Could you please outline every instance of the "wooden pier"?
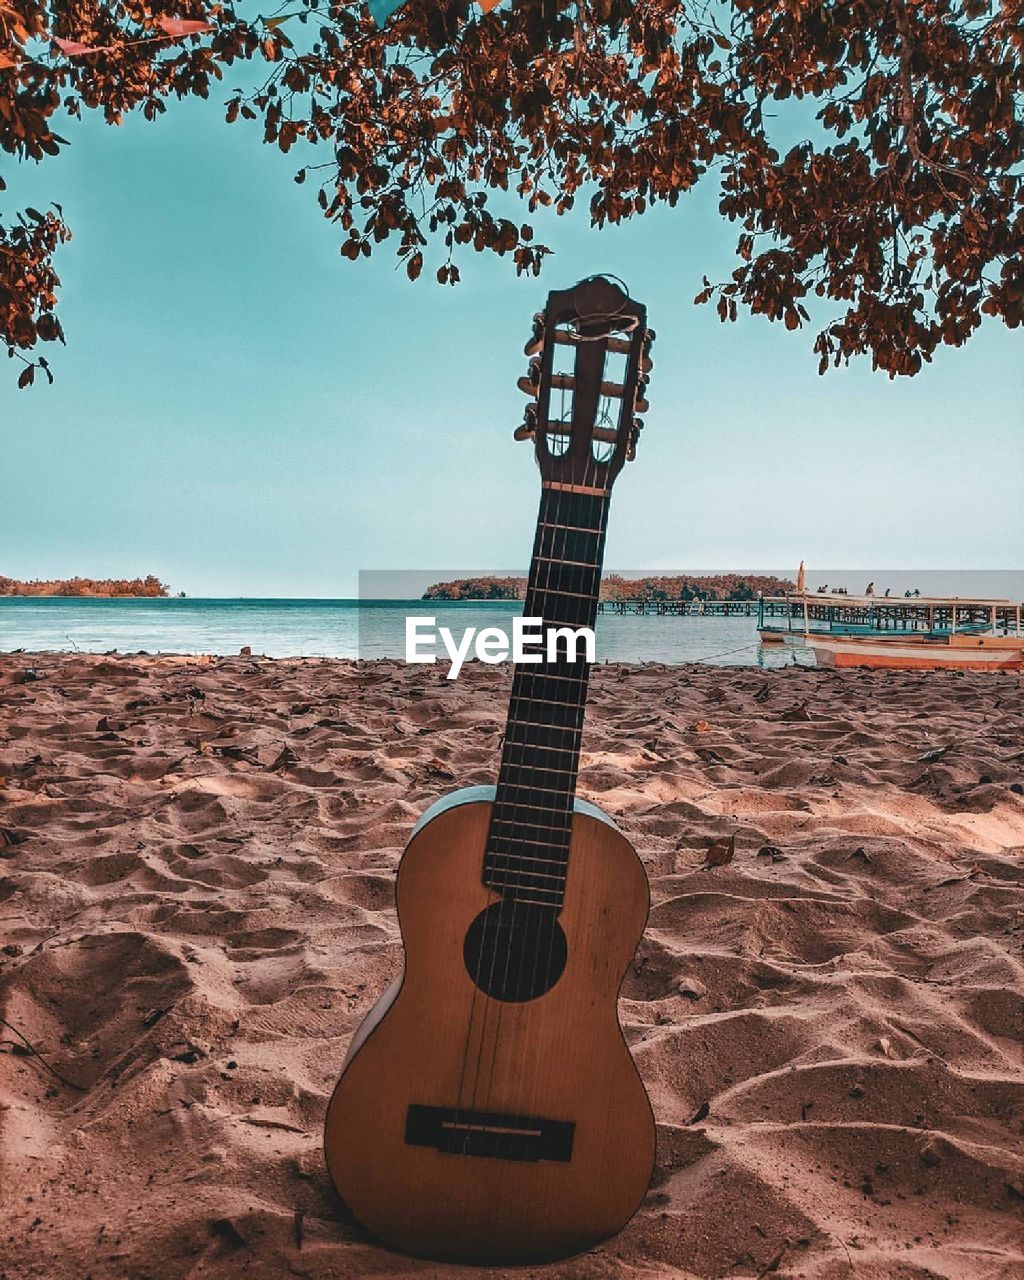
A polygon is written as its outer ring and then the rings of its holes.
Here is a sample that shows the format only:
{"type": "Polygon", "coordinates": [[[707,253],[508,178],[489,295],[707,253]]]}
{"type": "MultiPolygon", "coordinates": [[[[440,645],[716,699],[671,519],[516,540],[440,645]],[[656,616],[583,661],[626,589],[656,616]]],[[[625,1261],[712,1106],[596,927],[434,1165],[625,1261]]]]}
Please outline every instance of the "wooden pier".
{"type": "Polygon", "coordinates": [[[636,597],[623,599],[598,601],[598,614],[665,616],[688,616],[725,617],[736,616],[757,617],[759,610],[759,599],[694,600],[672,599],[656,599],[636,597]]]}
{"type": "Polygon", "coordinates": [[[936,633],[988,630],[1006,635],[1021,634],[1022,605],[1015,601],[917,597],[857,597],[815,594],[811,595],[763,598],[760,625],[770,630],[821,631],[859,629],[874,632],[913,632],[936,633]]]}

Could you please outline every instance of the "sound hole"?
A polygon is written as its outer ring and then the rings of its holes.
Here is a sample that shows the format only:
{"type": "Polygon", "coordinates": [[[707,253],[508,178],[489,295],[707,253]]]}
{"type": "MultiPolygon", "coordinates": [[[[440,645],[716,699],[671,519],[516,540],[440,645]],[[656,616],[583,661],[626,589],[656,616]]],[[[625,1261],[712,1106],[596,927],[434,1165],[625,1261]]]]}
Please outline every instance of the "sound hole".
{"type": "Polygon", "coordinates": [[[567,957],[566,939],[554,909],[503,899],[481,912],[472,923],[464,941],[464,962],[472,980],[487,995],[502,1001],[525,1002],[541,996],[554,986],[564,970],[567,957]]]}

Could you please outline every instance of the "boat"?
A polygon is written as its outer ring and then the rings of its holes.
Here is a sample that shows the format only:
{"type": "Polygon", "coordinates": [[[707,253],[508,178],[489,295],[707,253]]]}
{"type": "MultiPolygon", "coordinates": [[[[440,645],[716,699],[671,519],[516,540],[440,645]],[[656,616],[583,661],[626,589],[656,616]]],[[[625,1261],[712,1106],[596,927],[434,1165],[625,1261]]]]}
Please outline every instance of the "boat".
{"type": "Polygon", "coordinates": [[[902,669],[992,671],[1024,671],[1024,635],[1021,603],[1004,599],[862,596],[801,591],[787,596],[763,597],[759,600],[758,631],[762,646],[785,644],[812,649],[819,666],[902,669]]]}

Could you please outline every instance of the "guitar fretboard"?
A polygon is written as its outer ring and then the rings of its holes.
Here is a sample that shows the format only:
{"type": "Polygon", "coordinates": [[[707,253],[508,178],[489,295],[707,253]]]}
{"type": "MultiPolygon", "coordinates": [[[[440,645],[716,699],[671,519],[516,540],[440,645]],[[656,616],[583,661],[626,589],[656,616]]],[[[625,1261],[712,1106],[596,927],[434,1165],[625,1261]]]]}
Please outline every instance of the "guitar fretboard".
{"type": "MultiPolygon", "coordinates": [[[[564,891],[589,670],[579,645],[579,661],[567,661],[563,644],[555,661],[516,665],[498,782],[484,864],[484,882],[510,898],[560,908],[564,891]]],[[[547,626],[593,627],[596,617],[609,498],[545,487],[542,495],[523,617],[540,617],[547,626]]]]}

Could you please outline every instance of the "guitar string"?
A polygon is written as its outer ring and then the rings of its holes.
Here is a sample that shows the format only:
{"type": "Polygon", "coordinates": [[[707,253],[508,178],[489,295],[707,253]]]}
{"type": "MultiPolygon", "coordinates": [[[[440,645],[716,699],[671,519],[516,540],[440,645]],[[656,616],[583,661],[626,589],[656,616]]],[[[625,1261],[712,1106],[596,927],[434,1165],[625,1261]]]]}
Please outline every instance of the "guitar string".
{"type": "MultiPolygon", "coordinates": [[[[575,712],[576,731],[573,735],[571,770],[566,779],[570,824],[564,862],[562,904],[568,890],[571,860],[570,852],[573,829],[575,825],[575,800],[588,689],[590,664],[586,662],[581,670],[575,712]]],[[[599,590],[600,568],[603,559],[605,523],[608,506],[607,497],[588,500],[584,499],[577,504],[587,514],[578,523],[601,529],[594,542],[592,559],[596,568],[570,571],[570,582],[578,576],[580,580],[576,585],[583,587],[584,574],[590,574],[594,593],[599,590]]],[[[538,1114],[542,1048],[536,1041],[531,1055],[528,1041],[524,1036],[523,1071],[530,1079],[530,1114],[538,1114]],[[528,1061],[532,1068],[527,1072],[528,1061]]],[[[544,947],[538,937],[534,962],[535,974],[543,953],[546,985],[551,976],[551,958],[559,923],[559,912],[551,912],[544,947]]],[[[590,613],[596,612],[596,605],[588,605],[586,622],[592,625],[596,619],[589,617],[590,613]]],[[[595,461],[592,467],[595,479],[600,470],[595,461]]],[[[591,444],[588,471],[593,456],[591,444]]]]}
{"type": "MultiPolygon", "coordinates": [[[[587,607],[587,618],[575,625],[593,625],[595,619],[589,614],[596,614],[596,599],[599,588],[605,538],[608,507],[607,498],[591,503],[571,501],[576,495],[562,498],[569,491],[557,490],[554,513],[550,513],[550,502],[545,499],[550,490],[542,490],[541,511],[542,520],[547,513],[554,517],[546,522],[554,526],[548,539],[550,555],[542,561],[542,553],[545,543],[543,528],[538,527],[534,550],[536,569],[528,596],[536,598],[550,592],[554,575],[558,572],[560,581],[565,579],[565,561],[569,543],[569,532],[563,519],[563,513],[567,508],[571,518],[573,510],[593,511],[595,507],[602,513],[596,523],[599,531],[594,549],[594,562],[588,565],[581,564],[577,575],[571,567],[568,576],[570,585],[580,588],[584,586],[587,573],[591,575],[590,592],[577,591],[574,598],[593,593],[594,599],[587,607]],[[542,569],[543,563],[547,565],[546,572],[542,569]]],[[[552,953],[559,926],[559,907],[541,908],[537,915],[539,927],[547,920],[546,938],[542,926],[532,930],[528,928],[517,958],[517,971],[514,984],[510,984],[509,973],[512,951],[516,944],[519,898],[514,888],[511,912],[503,912],[500,898],[495,927],[500,940],[504,915],[506,935],[505,940],[505,963],[501,987],[504,996],[514,993],[522,997],[529,940],[532,934],[534,942],[529,991],[536,990],[539,968],[542,957],[544,961],[544,987],[550,980],[552,969],[552,953]]],[[[577,701],[575,707],[562,708],[551,717],[550,722],[546,716],[543,722],[561,733],[573,736],[573,745],[568,750],[572,757],[572,769],[563,774],[568,779],[565,790],[567,829],[561,834],[565,842],[562,873],[563,885],[561,892],[563,904],[568,866],[568,847],[572,837],[575,791],[589,678],[589,663],[585,663],[577,690],[577,701]],[[559,724],[559,719],[576,722],[559,724]]],[[[538,782],[537,771],[540,767],[529,762],[529,744],[507,741],[503,753],[505,768],[500,768],[498,801],[502,800],[502,789],[507,798],[511,786],[532,792],[538,782]]],[[[503,1006],[507,1001],[485,996],[473,1092],[473,1104],[475,1108],[477,1088],[486,1042],[489,1005],[493,1003],[497,1004],[497,1022],[492,1033],[491,1060],[487,1090],[488,1106],[493,1084],[497,1055],[500,1043],[503,1006]]],[[[514,686],[506,733],[520,725],[519,713],[524,704],[536,705],[535,683],[538,672],[522,672],[523,679],[514,678],[514,686]]],[[[470,1013],[470,1027],[463,1059],[463,1069],[460,1081],[456,1122],[463,1102],[463,1088],[472,1037],[473,1025],[476,1021],[476,998],[483,961],[488,951],[489,916],[485,916],[480,951],[477,959],[473,1000],[470,1013]]],[[[584,470],[584,484],[596,479],[601,467],[594,455],[593,441],[588,442],[587,459],[584,470]]],[[[524,843],[523,836],[515,837],[517,819],[505,817],[505,825],[511,824],[513,835],[504,839],[503,843],[524,843]]],[[[499,947],[492,950],[488,989],[494,991],[494,979],[499,947]]],[[[582,516],[574,522],[585,527],[594,528],[594,516],[582,516]]],[[[528,1039],[524,1037],[522,1060],[524,1067],[529,1044],[528,1039]]],[[[521,804],[506,801],[502,808],[517,809],[521,804]]],[[[507,868],[505,879],[516,878],[514,868],[507,868]]],[[[600,336],[607,341],[614,328],[610,324],[608,330],[600,336]]],[[[633,322],[626,331],[636,327],[640,317],[629,317],[633,322]]],[[[606,416],[609,398],[604,396],[603,408],[606,416]]],[[[510,853],[502,860],[509,862],[514,861],[514,854],[510,853]]],[[[602,406],[602,398],[599,391],[598,406],[602,406]]],[[[563,388],[563,409],[561,417],[565,421],[563,388]]],[[[620,430],[623,415],[620,403],[620,430]]],[[[546,674],[546,655],[542,672],[546,674]]],[[[545,632],[549,622],[545,617],[545,632]]],[[[595,423],[599,418],[599,414],[595,414],[595,423]]],[[[621,313],[613,319],[621,319],[621,313]]],[[[569,448],[573,445],[570,437],[569,448]]],[[[488,849],[491,842],[488,837],[488,849]]]]}
{"type": "MultiPolygon", "coordinates": [[[[509,768],[500,772],[526,778],[531,784],[536,780],[530,757],[532,749],[528,742],[518,742],[514,731],[526,721],[520,719],[520,711],[533,700],[525,687],[526,673],[520,678],[517,673],[513,679],[513,694],[510,707],[503,760],[509,768]]],[[[544,522],[553,524],[557,535],[563,523],[563,509],[568,505],[566,491],[542,489],[538,523],[526,601],[532,611],[545,594],[549,583],[541,583],[544,562],[539,553],[544,543],[544,522]],[[551,492],[555,494],[553,512],[551,508],[551,492]]],[[[483,1081],[483,1052],[491,1005],[496,1005],[496,1017],[490,1044],[490,1064],[486,1074],[485,1108],[489,1106],[497,1062],[505,1000],[491,996],[484,1008],[484,1022],[481,1031],[481,1051],[473,1097],[475,1108],[477,1089],[483,1081]]],[[[519,897],[513,888],[510,910],[504,893],[496,914],[500,940],[504,932],[505,951],[501,990],[507,996],[512,951],[516,941],[519,912],[519,897]]],[[[492,953],[488,987],[492,993],[495,989],[494,979],[499,956],[497,946],[492,953]]],[[[517,982],[522,980],[522,960],[518,963],[517,982]]],[[[564,393],[563,389],[561,417],[564,421],[564,393]]],[[[511,843],[514,849],[518,837],[513,836],[511,843]]],[[[549,580],[551,571],[550,562],[546,573],[549,580]]]]}
{"type": "MultiPolygon", "coordinates": [[[[526,907],[525,936],[520,946],[517,940],[517,922],[520,899],[516,891],[529,892],[521,883],[513,888],[509,927],[509,944],[506,949],[502,988],[507,995],[511,990],[522,996],[524,990],[535,991],[540,951],[539,937],[548,909],[526,907]],[[534,949],[530,986],[525,986],[531,928],[531,916],[535,922],[538,942],[534,949]],[[517,950],[515,981],[509,981],[513,947],[517,950]]],[[[550,557],[542,560],[539,556],[545,540],[539,529],[536,542],[537,560],[531,614],[536,613],[538,603],[549,601],[553,577],[566,557],[568,531],[566,525],[574,510],[573,495],[563,490],[546,490],[541,511],[552,516],[548,522],[555,526],[551,538],[550,557]],[[550,496],[553,491],[555,495],[553,512],[550,496]]],[[[529,724],[541,723],[534,720],[537,704],[534,672],[525,673],[516,685],[522,694],[522,701],[529,724]]],[[[491,1067],[487,1084],[488,1106],[492,1090],[504,1012],[503,1005],[499,1005],[492,1043],[491,1067]]],[[[528,842],[523,829],[533,825],[516,820],[520,830],[512,843],[520,845],[516,880],[524,876],[522,846],[528,842]]],[[[530,753],[535,759],[537,752],[528,744],[519,744],[518,751],[525,757],[526,775],[532,782],[536,777],[529,763],[530,753]]],[[[572,799],[570,790],[564,797],[567,830],[561,835],[566,842],[571,835],[572,799]]],[[[515,1058],[513,1040],[506,1049],[506,1057],[510,1062],[515,1058]]],[[[563,388],[561,420],[565,421],[565,397],[563,388]]],[[[557,917],[557,908],[551,907],[551,914],[557,917]]],[[[546,653],[542,669],[547,672],[546,653]]],[[[556,856],[551,861],[567,861],[556,856]]],[[[547,977],[551,976],[549,963],[547,977]]],[[[545,628],[549,620],[544,617],[545,628]]]]}
{"type": "MultiPolygon", "coordinates": [[[[469,1110],[475,1109],[477,1087],[484,1048],[489,997],[481,989],[481,980],[489,939],[491,916],[492,906],[485,909],[478,951],[471,976],[473,985],[455,1112],[456,1132],[464,1105],[464,1096],[472,1051],[474,1030],[477,1025],[477,1006],[482,997],[484,1017],[479,1033],[469,1110]]],[[[509,729],[513,722],[516,703],[516,680],[514,671],[512,691],[506,725],[495,795],[485,837],[483,875],[486,868],[497,804],[501,797],[503,776],[506,772],[505,763],[510,757],[509,729]]],[[[540,539],[540,518],[539,514],[535,543],[540,539]]],[[[542,488],[540,506],[541,514],[544,504],[544,492],[542,488]]],[[[496,933],[500,936],[500,924],[495,924],[496,933]]]]}
{"type": "MultiPolygon", "coordinates": [[[[471,1055],[474,1030],[479,1030],[469,1109],[476,1109],[477,1095],[486,1043],[490,1006],[495,1001],[486,992],[482,993],[483,1016],[478,1024],[477,1017],[478,994],[481,990],[481,979],[490,943],[491,921],[494,915],[495,948],[491,960],[488,988],[492,990],[498,943],[500,939],[504,911],[504,894],[500,894],[499,901],[486,909],[473,976],[474,984],[459,1092],[459,1107],[461,1108],[469,1060],[471,1055]]],[[[524,773],[525,760],[515,762],[516,744],[510,731],[517,724],[521,692],[521,686],[514,673],[512,690],[495,800],[499,801],[510,784],[510,776],[524,773]]],[[[545,512],[547,491],[542,488],[534,550],[535,554],[543,539],[541,520],[545,512]]],[[[491,842],[496,803],[493,808],[484,851],[485,862],[491,842]]],[[[512,920],[508,921],[510,941],[514,930],[515,902],[513,901],[512,920]]],[[[539,562],[535,557],[531,563],[531,580],[539,570],[539,562]]],[[[534,582],[528,582],[527,597],[534,595],[534,582]]],[[[542,359],[547,358],[547,352],[542,349],[542,359]]],[[[497,1037],[492,1052],[496,1053],[497,1037]]],[[[518,751],[523,754],[524,750],[521,746],[518,751]]]]}
{"type": "MultiPolygon", "coordinates": [[[[526,600],[533,614],[550,587],[551,561],[546,562],[539,557],[544,544],[544,523],[553,525],[552,545],[562,532],[565,512],[572,508],[568,491],[542,488],[538,524],[526,600]]],[[[530,759],[537,755],[528,741],[519,742],[516,731],[525,720],[520,717],[521,710],[532,702],[532,689],[526,689],[526,672],[520,678],[517,673],[514,679],[503,760],[508,767],[501,770],[498,783],[516,778],[520,787],[525,783],[531,789],[539,780],[530,759]]],[[[505,1001],[491,996],[485,1001],[480,1051],[472,1101],[476,1108],[477,1090],[482,1083],[484,1044],[490,1019],[491,1005],[495,1005],[496,1022],[491,1033],[490,1064],[486,1074],[486,1097],[488,1106],[492,1095],[505,1001]]],[[[513,888],[511,910],[505,905],[507,899],[502,892],[503,901],[495,914],[505,937],[505,952],[501,991],[507,995],[512,951],[516,941],[520,914],[518,893],[513,888]]],[[[496,947],[492,954],[488,986],[492,992],[499,951],[496,947]]],[[[555,345],[546,332],[545,341],[549,346],[543,358],[554,361],[555,345]]],[[[561,393],[560,421],[565,421],[565,388],[561,393]]],[[[517,981],[522,982],[522,958],[517,962],[517,981]]],[[[514,835],[510,843],[514,850],[517,840],[514,835]]],[[[547,401],[550,408],[550,387],[547,401]]]]}
{"type": "MultiPolygon", "coordinates": [[[[556,505],[555,528],[552,532],[544,582],[544,607],[538,611],[546,615],[550,611],[551,591],[555,582],[572,584],[574,573],[565,574],[563,561],[578,557],[568,555],[571,536],[578,538],[585,535],[570,535],[568,525],[580,526],[590,523],[577,517],[577,512],[584,503],[574,501],[575,495],[560,493],[556,505]]],[[[524,1114],[538,1116],[537,1078],[540,1064],[538,1047],[528,1034],[525,1024],[530,1016],[518,1012],[527,1006],[517,1007],[513,1033],[505,1053],[511,1078],[521,1083],[524,1114]],[[532,1049],[537,1058],[531,1076],[527,1069],[532,1049]]],[[[539,985],[547,992],[551,975],[551,952],[558,925],[559,906],[551,906],[537,916],[529,988],[530,993],[536,992],[539,985]],[[546,917],[548,925],[543,967],[544,981],[538,984],[538,973],[541,968],[543,928],[546,917]]],[[[561,801],[564,806],[564,833],[559,838],[561,844],[562,902],[573,823],[574,792],[570,778],[558,774],[560,786],[566,784],[561,801]]],[[[529,680],[530,692],[529,719],[556,724],[572,719],[572,707],[549,707],[549,715],[538,714],[535,708],[545,700],[537,697],[538,681],[532,674],[529,680]]],[[[522,989],[527,958],[526,941],[519,957],[519,984],[522,989]]],[[[520,1230],[526,1230],[528,1223],[528,1205],[521,1204],[518,1218],[520,1230]]],[[[552,690],[549,682],[539,687],[545,692],[552,690]]],[[[542,670],[547,676],[549,667],[546,662],[542,670]]],[[[557,757],[561,765],[563,759],[560,752],[557,757]]],[[[566,694],[565,702],[573,698],[566,694]]]]}
{"type": "MultiPolygon", "coordinates": [[[[586,618],[565,620],[578,625],[594,625],[596,611],[596,595],[599,585],[608,505],[606,499],[586,501],[587,495],[572,495],[564,500],[575,526],[600,529],[590,558],[579,555],[567,556],[569,533],[560,517],[562,504],[561,494],[569,491],[559,491],[556,509],[559,513],[554,522],[557,527],[551,541],[558,537],[561,544],[547,562],[544,590],[550,593],[553,577],[575,593],[566,598],[582,600],[586,595],[595,597],[585,606],[586,618]],[[589,573],[589,591],[582,591],[589,573]],[[582,563],[565,565],[567,559],[582,563]]],[[[572,738],[572,746],[559,749],[559,754],[570,754],[571,769],[563,771],[568,827],[563,834],[562,881],[561,897],[564,902],[574,815],[575,791],[589,677],[589,663],[584,663],[578,682],[575,707],[559,709],[552,716],[543,716],[543,723],[572,738]]],[[[547,991],[552,974],[552,959],[559,927],[559,907],[554,905],[537,913],[537,927],[531,931],[528,926],[517,958],[516,991],[520,994],[538,991],[538,977],[543,958],[543,994],[547,991]],[[529,962],[530,984],[525,988],[525,970],[529,962]],[[529,954],[531,940],[533,944],[532,964],[529,954]]],[[[591,437],[586,444],[586,459],[582,481],[585,488],[596,482],[602,467],[595,454],[595,443],[591,437]]],[[[501,1036],[502,1010],[499,1006],[492,1048],[492,1063],[488,1084],[488,1100],[493,1087],[494,1069],[501,1036]]],[[[506,1057],[510,1062],[519,1057],[522,1072],[525,1068],[530,1043],[524,1036],[522,1053],[516,1053],[514,1026],[513,1041],[505,1049],[506,1057]]],[[[510,926],[511,938],[515,939],[519,899],[514,895],[510,926]]],[[[506,951],[506,967],[503,986],[506,995],[510,990],[508,971],[512,948],[510,944],[506,951]]],[[[608,397],[601,397],[599,388],[594,418],[596,423],[602,406],[607,413],[608,397]]],[[[610,328],[601,336],[606,340],[612,334],[610,328]]],[[[534,1095],[539,1071],[534,1071],[534,1095]]],[[[564,392],[561,419],[565,421],[564,392]]],[[[574,364],[574,392],[578,383],[574,364]]],[[[548,594],[549,608],[553,604],[548,594]]]]}
{"type": "MultiPolygon", "coordinates": [[[[581,563],[578,575],[570,568],[569,576],[570,584],[577,575],[581,580],[573,585],[582,588],[586,573],[591,573],[590,592],[593,598],[588,608],[588,617],[582,621],[592,626],[596,620],[597,598],[603,561],[609,503],[605,495],[600,502],[586,502],[582,497],[576,501],[566,499],[570,512],[581,509],[590,514],[573,519],[575,526],[599,529],[592,562],[587,568],[581,563]],[[600,513],[599,517],[594,514],[596,508],[600,513]]],[[[566,844],[564,852],[562,902],[564,903],[568,875],[569,853],[574,817],[574,805],[589,680],[589,663],[585,663],[579,681],[573,728],[572,770],[564,775],[569,779],[565,791],[569,828],[565,834],[566,844]]],[[[552,973],[551,959],[553,944],[559,925],[558,919],[559,909],[555,906],[548,916],[547,945],[542,948],[539,929],[536,935],[530,990],[537,990],[537,969],[543,954],[545,967],[545,992],[552,973]]],[[[559,582],[563,579],[565,566],[562,562],[567,558],[584,560],[583,555],[566,557],[569,538],[568,528],[560,527],[553,532],[552,542],[557,536],[562,543],[556,554],[554,546],[551,547],[552,555],[546,577],[545,587],[550,589],[554,563],[558,565],[559,582]]],[[[532,1084],[529,1114],[537,1115],[537,1095],[540,1085],[539,1063],[541,1050],[539,1045],[534,1045],[536,1066],[532,1073],[532,1084]]],[[[593,452],[593,440],[589,444],[584,472],[584,482],[592,477],[595,481],[601,469],[593,452]]],[[[519,1056],[522,1066],[519,1075],[523,1075],[530,1045],[528,1037],[522,1036],[523,1054],[517,1055],[506,1050],[506,1056],[510,1061],[519,1056]]],[[[629,333],[638,326],[641,316],[628,317],[624,330],[629,333]]],[[[572,708],[567,708],[550,718],[556,725],[559,715],[568,722],[572,708]]],[[[496,1055],[500,1038],[500,1023],[502,1009],[499,1005],[499,1025],[495,1030],[494,1055],[496,1055]]],[[[617,326],[610,322],[602,336],[606,342],[617,326]]],[[[620,402],[619,411],[619,429],[623,429],[623,406],[620,402]]],[[[518,900],[514,897],[512,917],[514,922],[518,900]]],[[[604,410],[606,414],[610,398],[604,397],[604,410]]],[[[636,356],[636,372],[639,372],[640,352],[636,356]]],[[[533,675],[531,673],[531,693],[535,693],[533,675]]],[[[582,598],[585,593],[580,590],[574,598],[582,598]]],[[[560,512],[562,503],[559,499],[555,509],[560,512]]],[[[613,458],[614,454],[611,450],[605,463],[613,458]]],[[[560,516],[556,516],[555,525],[561,525],[560,516]]],[[[519,957],[520,971],[523,967],[523,957],[519,957]]],[[[632,430],[631,418],[625,430],[632,430]]],[[[522,973],[520,972],[518,985],[522,986],[522,973]]],[[[621,313],[610,319],[621,320],[621,313]]],[[[598,405],[603,401],[599,390],[598,405]]],[[[495,1214],[500,1210],[496,1204],[495,1214]]],[[[514,1040],[509,1049],[514,1048],[514,1040]]]]}
{"type": "MultiPolygon", "coordinates": [[[[592,569],[580,571],[580,577],[590,571],[591,577],[592,602],[588,605],[588,622],[592,627],[596,622],[597,599],[599,595],[610,501],[609,492],[589,502],[581,501],[579,505],[590,513],[586,519],[577,522],[600,530],[595,543],[592,569]]],[[[575,801],[591,666],[587,662],[581,674],[576,715],[577,728],[572,759],[572,772],[568,779],[570,814],[570,840],[574,823],[575,801]]],[[[537,1114],[540,1083],[540,1045],[535,1045],[530,1114],[537,1114]]],[[[550,958],[555,932],[559,925],[556,912],[549,925],[547,953],[547,977],[550,978],[550,958]]],[[[591,440],[585,471],[592,471],[595,488],[597,477],[603,469],[597,462],[591,440]]],[[[563,904],[568,887],[570,856],[567,847],[564,873],[563,904]]],[[[606,343],[615,330],[614,320],[609,318],[603,335],[606,343]]],[[[625,417],[625,404],[620,404],[618,424],[622,431],[625,417]]],[[[599,389],[597,404],[607,409],[607,397],[602,397],[599,389]]],[[[601,381],[607,364],[607,345],[602,360],[601,381]]],[[[639,324],[639,317],[631,317],[633,329],[639,324]]],[[[614,455],[611,451],[607,462],[613,461],[614,455]]],[[[629,378],[624,376],[623,383],[628,386],[629,378]]],[[[633,425],[630,417],[626,431],[633,425]]]]}
{"type": "MultiPolygon", "coordinates": [[[[604,517],[597,518],[595,510],[606,511],[606,502],[586,501],[585,495],[560,496],[569,491],[558,491],[550,557],[539,588],[551,592],[554,580],[564,584],[563,589],[579,588],[570,599],[583,599],[586,573],[591,575],[591,591],[603,551],[604,517]],[[582,554],[568,557],[569,532],[562,514],[563,507],[567,509],[574,526],[600,529],[587,566],[565,565],[564,560],[584,560],[582,554]],[[556,537],[560,545],[554,546],[556,537]]],[[[558,751],[572,756],[572,768],[562,772],[568,826],[563,834],[564,846],[562,853],[563,903],[568,865],[568,847],[571,840],[574,815],[575,780],[577,772],[589,664],[585,664],[576,691],[576,705],[541,717],[544,723],[572,738],[572,746],[558,751]]],[[[543,988],[546,992],[552,973],[552,956],[559,927],[558,906],[538,912],[537,927],[532,931],[528,928],[517,958],[516,988],[521,996],[525,987],[525,971],[529,965],[531,979],[528,991],[538,991],[537,977],[543,960],[543,988]]],[[[593,452],[593,442],[589,439],[582,482],[596,481],[600,469],[593,452]]],[[[492,1049],[492,1067],[488,1084],[488,1098],[493,1085],[494,1065],[501,1037],[502,1010],[499,1006],[492,1049]]],[[[518,1057],[524,1069],[529,1041],[524,1038],[522,1053],[516,1053],[513,1028],[513,1042],[503,1048],[510,1063],[518,1057]]],[[[587,609],[587,617],[564,620],[579,625],[592,624],[593,606],[587,609]]],[[[515,938],[519,898],[514,897],[510,930],[515,938]]],[[[512,988],[507,975],[511,952],[510,946],[506,953],[506,974],[503,985],[506,993],[512,988]]],[[[545,617],[545,624],[557,624],[562,619],[545,617]]],[[[536,706],[536,690],[532,688],[527,691],[536,706]]],[[[549,594],[546,600],[550,609],[553,603],[549,594]]],[[[562,420],[565,419],[563,394],[562,420]]]]}

